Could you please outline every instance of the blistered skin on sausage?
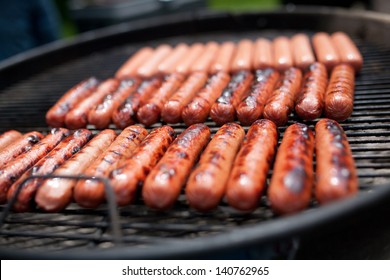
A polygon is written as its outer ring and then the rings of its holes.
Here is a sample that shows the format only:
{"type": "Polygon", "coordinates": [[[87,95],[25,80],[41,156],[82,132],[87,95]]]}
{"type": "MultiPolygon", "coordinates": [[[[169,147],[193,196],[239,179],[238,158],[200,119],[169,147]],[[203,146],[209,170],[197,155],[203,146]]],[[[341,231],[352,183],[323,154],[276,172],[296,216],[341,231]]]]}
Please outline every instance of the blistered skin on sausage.
{"type": "Polygon", "coordinates": [[[263,113],[264,117],[273,121],[279,126],[281,126],[287,123],[290,114],[294,108],[296,98],[300,88],[302,79],[302,75],[301,71],[297,68],[288,68],[279,79],[274,90],[271,94],[264,108],[264,112],[263,113]]]}
{"type": "Polygon", "coordinates": [[[276,84],[278,80],[279,76],[279,72],[271,68],[266,68],[263,70],[257,70],[255,73],[255,78],[248,95],[240,102],[236,109],[237,113],[237,117],[241,124],[245,125],[249,125],[258,119],[263,115],[264,107],[276,84]]]}
{"type": "Polygon", "coordinates": [[[276,37],[273,41],[273,46],[274,64],[275,68],[279,70],[280,71],[284,71],[293,66],[293,59],[291,49],[291,44],[289,38],[288,38],[284,36],[276,37]]]}
{"type": "MultiPolygon", "coordinates": [[[[18,186],[28,177],[34,175],[45,175],[50,174],[74,154],[78,152],[89,140],[92,136],[92,132],[85,129],[81,129],[76,131],[62,141],[44,157],[37,162],[34,166],[23,174],[10,188],[7,195],[9,201],[14,196],[18,186]]],[[[23,185],[21,190],[17,197],[15,202],[12,206],[15,212],[25,212],[31,210],[35,201],[34,200],[35,195],[38,188],[42,184],[43,180],[39,178],[37,178],[26,181],[23,185]]]]}
{"type": "Polygon", "coordinates": [[[260,38],[256,40],[255,45],[253,62],[253,66],[255,70],[260,69],[264,69],[272,67],[274,67],[274,60],[272,48],[272,44],[270,40],[262,38],[260,38]]]}
{"type": "MultiPolygon", "coordinates": [[[[84,171],[84,175],[99,178],[107,178],[111,171],[115,169],[131,156],[136,147],[140,144],[147,134],[147,130],[140,126],[134,125],[123,130],[122,132],[100,156],[84,171]]],[[[88,208],[97,208],[105,199],[105,194],[104,185],[101,181],[93,180],[83,180],[78,182],[74,188],[74,199],[80,206],[88,208]]]]}
{"type": "Polygon", "coordinates": [[[239,125],[235,123],[227,123],[221,127],[213,137],[202,154],[198,164],[189,177],[185,190],[186,196],[190,206],[199,211],[209,211],[217,207],[225,193],[226,184],[236,155],[245,135],[244,129],[239,125]]]}
{"type": "Polygon", "coordinates": [[[216,100],[221,94],[223,90],[228,83],[230,79],[230,75],[224,72],[220,72],[211,76],[201,91],[195,96],[191,102],[184,107],[182,114],[182,118],[187,126],[197,123],[203,123],[208,117],[212,106],[216,100]]]}
{"type": "Polygon", "coordinates": [[[186,75],[190,74],[190,70],[194,61],[198,59],[198,57],[200,57],[204,50],[204,45],[199,43],[195,43],[193,44],[192,44],[186,56],[181,59],[176,66],[175,72],[180,73],[186,75]]]}
{"type": "Polygon", "coordinates": [[[240,40],[237,46],[236,52],[232,60],[231,69],[233,73],[244,70],[248,71],[252,70],[253,63],[252,62],[254,51],[254,45],[252,41],[247,39],[240,40]]]}
{"type": "Polygon", "coordinates": [[[333,119],[337,121],[343,121],[350,117],[353,111],[354,91],[355,75],[352,66],[345,64],[341,64],[333,68],[330,79],[326,92],[325,97],[325,105],[324,109],[326,117],[333,119]]]}
{"type": "Polygon", "coordinates": [[[181,122],[181,114],[184,108],[193,98],[200,89],[204,86],[206,82],[208,77],[207,73],[203,72],[196,72],[191,74],[188,78],[176,92],[170,98],[163,108],[161,114],[163,121],[170,123],[177,123],[181,122]]]}
{"type": "Polygon", "coordinates": [[[11,161],[5,166],[0,170],[0,203],[5,203],[7,199],[7,193],[11,185],[26,171],[30,168],[44,156],[52,150],[64,137],[68,136],[69,132],[67,129],[60,128],[58,129],[52,129],[50,133],[40,141],[36,144],[28,151],[11,161]]]}
{"type": "Polygon", "coordinates": [[[321,116],[323,110],[324,104],[324,99],[327,86],[328,78],[326,67],[321,63],[317,62],[309,66],[309,67],[304,75],[301,90],[299,91],[295,107],[295,111],[299,117],[303,120],[313,120],[321,116]]]}
{"type": "Polygon", "coordinates": [[[118,70],[115,75],[116,79],[120,79],[132,77],[136,77],[137,76],[138,68],[146,61],[152,56],[153,52],[154,52],[152,48],[148,47],[144,47],[139,50],[128,59],[118,70]]]}
{"type": "Polygon", "coordinates": [[[31,149],[33,145],[39,142],[43,137],[44,136],[40,133],[35,131],[24,134],[19,138],[15,139],[17,140],[12,144],[8,145],[7,148],[0,152],[0,168],[2,168],[12,160],[16,158],[20,155],[31,149]]]}
{"type": "Polygon", "coordinates": [[[352,40],[346,33],[342,32],[336,32],[332,34],[331,39],[336,50],[339,56],[341,63],[350,64],[354,69],[357,72],[361,70],[363,63],[363,58],[361,54],[355,44],[352,40]]]}
{"type": "Polygon", "coordinates": [[[137,71],[138,76],[145,78],[150,78],[158,73],[158,67],[161,62],[168,56],[169,56],[172,51],[172,47],[168,45],[164,44],[161,45],[155,49],[154,53],[145,61],[141,64],[137,71]]]}
{"type": "Polygon", "coordinates": [[[227,42],[222,43],[220,47],[216,57],[210,68],[210,73],[214,74],[220,71],[222,71],[228,73],[231,71],[231,66],[232,60],[236,50],[236,45],[232,42],[229,41],[227,42]]]}
{"type": "MultiPolygon", "coordinates": [[[[103,153],[114,140],[116,136],[115,132],[112,130],[104,130],[87,143],[78,153],[74,155],[56,170],[52,175],[82,175],[84,171],[99,155],[103,153]]],[[[73,189],[78,180],[74,180],[57,178],[52,178],[44,181],[38,190],[35,197],[35,201],[39,208],[49,212],[58,212],[64,209],[69,205],[73,198],[73,189]]]]}
{"type": "Polygon", "coordinates": [[[288,127],[285,132],[280,146],[277,152],[273,173],[268,190],[268,198],[274,211],[279,214],[289,214],[297,212],[306,208],[310,202],[313,185],[313,165],[314,143],[314,137],[312,131],[304,124],[297,123],[288,127]]]}
{"type": "Polygon", "coordinates": [[[137,117],[138,121],[146,126],[150,126],[156,123],[160,120],[161,112],[165,104],[169,99],[179,88],[183,82],[185,78],[185,76],[179,73],[174,73],[167,77],[165,81],[155,94],[148,100],[146,104],[139,108],[137,113],[137,117]]]}
{"type": "Polygon", "coordinates": [[[129,97],[113,112],[112,116],[112,120],[116,127],[123,129],[131,125],[135,124],[136,120],[136,115],[140,106],[146,102],[158,89],[162,83],[162,78],[158,77],[151,78],[153,79],[143,81],[135,92],[131,93],[129,97]]]}
{"type": "Polygon", "coordinates": [[[88,115],[90,110],[95,106],[102,102],[105,96],[113,93],[117,89],[119,85],[119,81],[115,79],[107,79],[106,81],[102,82],[96,90],[88,97],[84,99],[79,103],[66,115],[65,120],[66,127],[72,129],[76,129],[86,127],[88,120],[88,115]]]}
{"type": "Polygon", "coordinates": [[[327,203],[351,196],[357,193],[358,189],[358,179],[355,164],[347,137],[343,129],[336,121],[328,119],[323,119],[317,122],[315,129],[316,135],[315,143],[316,147],[316,178],[315,195],[317,200],[321,203],[327,203]]]}
{"type": "Polygon", "coordinates": [[[315,58],[311,47],[309,37],[302,33],[301,33],[294,35],[291,39],[291,44],[293,57],[294,65],[304,71],[307,67],[315,62],[315,58]]]}
{"type": "Polygon", "coordinates": [[[226,195],[229,205],[241,211],[251,211],[255,210],[259,203],[261,197],[267,184],[267,175],[273,163],[278,141],[278,131],[276,125],[271,121],[265,119],[261,119],[254,122],[249,129],[241,148],[235,159],[232,170],[229,177],[226,189],[226,195]]]}
{"type": "Polygon", "coordinates": [[[94,125],[98,129],[107,128],[111,122],[113,113],[125,100],[137,87],[140,83],[140,80],[136,78],[127,78],[120,81],[119,87],[113,92],[105,96],[102,102],[91,109],[88,115],[88,123],[94,125]]]}
{"type": "Polygon", "coordinates": [[[109,177],[112,186],[115,192],[118,205],[121,206],[129,204],[133,202],[135,198],[137,187],[143,183],[152,168],[154,167],[164,154],[175,137],[175,132],[170,126],[164,126],[155,129],[146,137],[136,149],[130,158],[123,163],[120,167],[112,171],[109,177]]]}
{"type": "Polygon", "coordinates": [[[151,171],[147,177],[143,185],[142,194],[145,204],[150,207],[161,210],[165,210],[171,208],[177,200],[182,188],[185,183],[196,160],[204,147],[208,143],[210,136],[210,130],[205,124],[194,124],[188,128],[178,136],[158,163],[151,171]]]}
{"type": "Polygon", "coordinates": [[[73,109],[79,103],[84,99],[88,97],[95,91],[99,84],[99,81],[94,77],[85,80],[76,85],[69,90],[50,108],[46,114],[46,122],[49,126],[56,127],[63,127],[65,124],[65,120],[67,113],[73,109]]]}
{"type": "Polygon", "coordinates": [[[234,121],[236,117],[236,108],[241,101],[244,95],[250,87],[253,80],[253,74],[249,71],[244,70],[236,73],[232,78],[228,85],[223,91],[220,97],[216,101],[211,108],[210,115],[211,119],[219,125],[234,121]]]}
{"type": "Polygon", "coordinates": [[[205,45],[205,46],[204,50],[200,56],[194,62],[190,69],[190,72],[208,72],[209,74],[210,67],[214,60],[219,49],[219,45],[215,42],[210,42],[205,45]]]}
{"type": "Polygon", "coordinates": [[[323,63],[326,67],[328,71],[329,71],[340,62],[340,59],[338,54],[334,46],[330,37],[327,33],[321,32],[317,32],[312,38],[313,47],[317,58],[317,61],[323,63]]]}
{"type": "Polygon", "coordinates": [[[10,130],[5,132],[0,135],[0,152],[6,147],[11,144],[13,143],[23,135],[19,132],[15,130],[10,130]]]}
{"type": "Polygon", "coordinates": [[[177,64],[182,60],[187,53],[189,48],[186,44],[182,43],[176,46],[168,57],[165,58],[158,66],[158,70],[161,74],[165,75],[167,74],[171,74],[175,72],[177,64]]]}

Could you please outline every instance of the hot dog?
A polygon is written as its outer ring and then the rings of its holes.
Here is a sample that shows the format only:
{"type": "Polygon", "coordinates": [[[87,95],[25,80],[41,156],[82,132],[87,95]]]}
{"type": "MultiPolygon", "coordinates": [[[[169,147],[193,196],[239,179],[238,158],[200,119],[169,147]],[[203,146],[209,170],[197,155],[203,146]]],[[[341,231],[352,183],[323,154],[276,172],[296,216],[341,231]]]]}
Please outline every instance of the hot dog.
{"type": "Polygon", "coordinates": [[[186,55],[189,49],[187,45],[183,43],[179,43],[173,50],[170,54],[170,55],[165,58],[158,66],[158,70],[162,75],[170,74],[174,73],[176,71],[176,67],[177,65],[186,55]]]}
{"type": "Polygon", "coordinates": [[[346,33],[342,32],[334,32],[331,37],[332,42],[339,56],[341,63],[350,64],[354,69],[356,73],[361,70],[363,63],[363,59],[361,54],[356,46],[350,37],[346,33]]]}
{"type": "Polygon", "coordinates": [[[280,71],[284,71],[293,66],[293,57],[292,57],[290,41],[287,37],[283,36],[282,36],[275,38],[273,41],[273,46],[274,64],[275,68],[279,70],[280,71]]]}
{"type": "Polygon", "coordinates": [[[327,33],[321,32],[317,32],[312,38],[313,47],[317,58],[317,61],[323,63],[326,67],[328,71],[329,71],[340,62],[339,55],[338,55],[329,35],[327,33]]]}
{"type": "Polygon", "coordinates": [[[260,69],[264,69],[272,67],[274,67],[274,59],[272,49],[272,45],[271,41],[268,40],[263,38],[256,39],[255,46],[253,62],[253,66],[255,70],[260,69]]]}
{"type": "Polygon", "coordinates": [[[315,141],[316,149],[316,176],[317,182],[315,190],[316,199],[321,203],[326,203],[354,195],[358,190],[358,180],[356,168],[348,140],[342,128],[336,121],[328,119],[321,119],[315,126],[316,137],[315,141]]]}
{"type": "Polygon", "coordinates": [[[226,185],[233,163],[235,157],[245,135],[244,129],[239,125],[235,123],[227,123],[221,127],[213,137],[202,154],[198,164],[189,177],[185,190],[186,196],[190,206],[200,211],[208,211],[217,207],[225,193],[226,185]]]}
{"type": "Polygon", "coordinates": [[[115,74],[115,77],[118,79],[128,78],[131,77],[135,77],[137,76],[138,68],[146,61],[150,58],[153,53],[153,49],[149,47],[144,47],[139,50],[128,59],[118,70],[115,74]]]}
{"type": "Polygon", "coordinates": [[[288,127],[285,132],[280,146],[277,152],[273,173],[268,191],[268,198],[274,211],[279,214],[290,214],[305,209],[310,202],[313,184],[313,170],[314,138],[312,131],[304,124],[297,123],[288,127]]]}
{"type": "Polygon", "coordinates": [[[190,72],[193,62],[199,58],[204,50],[204,45],[199,43],[196,43],[192,45],[191,46],[186,56],[184,57],[177,63],[175,71],[182,74],[187,75],[190,73],[190,72]]]}
{"type": "Polygon", "coordinates": [[[200,56],[195,60],[190,69],[190,72],[197,72],[197,71],[201,72],[205,72],[209,73],[210,67],[214,60],[219,49],[219,45],[215,42],[210,42],[205,45],[205,46],[204,50],[200,56]]]}
{"type": "Polygon", "coordinates": [[[309,37],[303,33],[299,33],[299,34],[294,35],[291,39],[292,54],[293,56],[294,65],[302,70],[305,70],[309,65],[314,63],[315,62],[315,58],[311,47],[309,37]]]}
{"type": "Polygon", "coordinates": [[[247,39],[242,39],[244,40],[239,41],[235,54],[232,60],[231,69],[233,73],[244,70],[248,71],[252,70],[253,65],[252,64],[253,55],[254,51],[254,45],[252,41],[247,39]]]}
{"type": "Polygon", "coordinates": [[[143,78],[150,78],[158,73],[158,67],[161,62],[171,53],[172,49],[172,47],[168,45],[164,44],[163,44],[159,46],[158,46],[150,57],[145,61],[141,64],[137,71],[137,75],[143,78]]]}
{"type": "Polygon", "coordinates": [[[145,203],[148,207],[164,210],[172,207],[178,197],[185,182],[189,175],[191,169],[204,146],[206,145],[210,137],[210,130],[205,124],[195,124],[188,128],[178,136],[158,163],[151,171],[147,177],[143,185],[142,194],[145,203]]]}
{"type": "Polygon", "coordinates": [[[278,131],[276,125],[272,122],[266,119],[262,119],[254,122],[249,129],[244,142],[235,159],[232,170],[229,177],[226,189],[226,195],[229,205],[239,210],[246,211],[252,211],[258,206],[261,196],[265,189],[268,172],[272,166],[278,141],[278,131]]]}
{"type": "Polygon", "coordinates": [[[10,130],[5,132],[0,135],[0,152],[6,147],[12,143],[13,143],[23,135],[19,132],[15,130],[10,130]]]}
{"type": "Polygon", "coordinates": [[[217,55],[210,68],[210,73],[214,74],[220,71],[224,72],[229,73],[231,69],[231,65],[233,56],[235,54],[236,48],[235,43],[229,41],[227,42],[222,43],[217,54],[217,55]]]}

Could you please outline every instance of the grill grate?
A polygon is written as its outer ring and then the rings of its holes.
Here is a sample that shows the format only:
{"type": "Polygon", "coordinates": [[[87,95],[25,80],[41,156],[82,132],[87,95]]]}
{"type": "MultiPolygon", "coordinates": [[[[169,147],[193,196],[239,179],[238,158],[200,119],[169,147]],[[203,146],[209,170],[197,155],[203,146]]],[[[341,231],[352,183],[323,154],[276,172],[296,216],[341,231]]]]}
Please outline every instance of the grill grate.
{"type": "MultiPolygon", "coordinates": [[[[360,188],[359,196],[363,196],[379,187],[390,186],[390,48],[355,39],[365,59],[364,67],[356,79],[354,111],[351,118],[342,124],[348,136],[358,169],[360,188]]],[[[123,237],[119,246],[133,249],[151,247],[157,244],[168,244],[186,240],[193,240],[208,236],[216,236],[241,227],[248,227],[279,219],[269,209],[267,199],[263,198],[257,210],[249,214],[240,213],[230,208],[223,201],[216,211],[205,214],[196,213],[187,206],[184,195],[181,195],[174,208],[165,212],[156,212],[145,207],[140,199],[133,204],[119,209],[119,222],[123,237]]],[[[102,79],[111,76],[130,54],[137,50],[141,45],[132,44],[94,53],[52,68],[48,71],[32,76],[0,90],[0,130],[17,129],[24,132],[33,130],[48,131],[44,118],[45,112],[66,90],[91,74],[102,79]]],[[[109,217],[109,208],[107,204],[93,210],[82,209],[73,203],[62,213],[44,213],[37,210],[32,213],[10,213],[0,229],[0,250],[21,249],[25,252],[40,253],[60,252],[65,253],[78,249],[103,251],[116,246],[109,217]]],[[[192,37],[174,37],[165,39],[164,42],[170,43],[218,40],[237,40],[242,37],[253,38],[260,36],[272,37],[283,34],[289,35],[298,31],[266,32],[248,32],[244,34],[219,33],[196,35],[192,37]]],[[[185,129],[183,125],[173,125],[178,133],[185,129]]],[[[213,122],[206,122],[214,132],[218,129],[213,122]]],[[[155,47],[163,41],[148,42],[155,47]]],[[[310,209],[319,208],[314,200],[310,209]]],[[[298,121],[294,115],[288,124],[298,121]]],[[[281,127],[280,131],[282,136],[285,127],[281,127]]],[[[0,206],[3,213],[6,206],[0,206]]],[[[308,122],[313,128],[314,122],[308,122]]]]}

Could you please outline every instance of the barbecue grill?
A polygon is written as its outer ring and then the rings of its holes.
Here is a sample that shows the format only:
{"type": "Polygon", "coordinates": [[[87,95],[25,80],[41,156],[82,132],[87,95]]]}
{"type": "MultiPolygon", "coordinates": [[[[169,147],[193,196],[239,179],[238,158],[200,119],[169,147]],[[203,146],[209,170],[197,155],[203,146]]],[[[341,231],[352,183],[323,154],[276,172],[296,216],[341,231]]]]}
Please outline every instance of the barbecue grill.
{"type": "MultiPolygon", "coordinates": [[[[44,120],[45,113],[65,91],[83,79],[93,75],[102,79],[113,76],[118,67],[134,52],[144,45],[156,46],[162,43],[169,44],[234,40],[262,37],[271,38],[281,35],[290,36],[300,31],[312,36],[317,31],[345,31],[354,39],[364,58],[364,67],[356,78],[354,113],[342,125],[349,139],[358,170],[360,188],[358,196],[321,207],[314,200],[309,209],[297,214],[284,217],[273,215],[265,196],[256,211],[250,214],[237,212],[222,202],[216,211],[204,214],[191,210],[182,194],[172,210],[164,212],[149,210],[140,199],[130,206],[116,208],[112,200],[94,210],[80,208],[74,203],[60,213],[45,213],[38,210],[28,213],[11,213],[3,204],[0,228],[0,255],[4,258],[87,258],[91,259],[130,258],[191,258],[199,256],[209,257],[218,252],[230,252],[252,247],[262,248],[262,245],[297,236],[313,228],[334,222],[390,198],[390,45],[385,39],[390,27],[390,16],[367,12],[362,13],[324,8],[320,9],[302,8],[292,11],[281,11],[240,14],[197,12],[128,23],[86,33],[68,42],[61,41],[12,58],[0,64],[0,130],[17,129],[22,132],[36,130],[45,132],[49,130],[44,120]]],[[[209,120],[206,124],[215,132],[219,128],[209,120]]],[[[184,130],[185,125],[173,125],[178,133],[184,130]]],[[[292,115],[288,125],[300,120],[292,115]]],[[[281,136],[286,127],[280,127],[281,136]]],[[[315,122],[308,122],[313,129],[315,122]]]]}

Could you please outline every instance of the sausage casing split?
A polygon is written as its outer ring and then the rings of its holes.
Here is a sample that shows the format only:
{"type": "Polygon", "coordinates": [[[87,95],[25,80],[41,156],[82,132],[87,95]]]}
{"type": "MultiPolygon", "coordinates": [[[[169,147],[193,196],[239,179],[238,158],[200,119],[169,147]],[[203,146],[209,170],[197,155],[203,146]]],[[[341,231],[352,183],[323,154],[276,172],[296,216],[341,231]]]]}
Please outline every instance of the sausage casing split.
{"type": "Polygon", "coordinates": [[[316,178],[315,195],[317,200],[321,203],[326,203],[357,194],[358,188],[358,179],[355,164],[347,138],[343,129],[336,121],[328,119],[321,119],[315,126],[316,137],[315,141],[316,149],[316,178]]]}
{"type": "Polygon", "coordinates": [[[88,114],[88,120],[89,124],[95,125],[96,128],[99,129],[107,128],[111,122],[113,113],[138,86],[140,82],[140,80],[136,78],[127,78],[121,80],[119,85],[117,89],[113,92],[105,96],[102,102],[90,110],[88,114]]]}
{"type": "Polygon", "coordinates": [[[263,112],[264,117],[273,121],[279,126],[281,126],[287,123],[290,114],[294,108],[296,98],[301,85],[302,77],[301,71],[297,68],[292,67],[285,71],[278,81],[274,90],[268,99],[263,112]]]}
{"type": "Polygon", "coordinates": [[[176,69],[176,65],[182,60],[187,53],[189,48],[186,44],[182,43],[179,43],[173,50],[168,57],[165,58],[158,66],[158,70],[162,75],[170,74],[174,73],[176,69]]]}
{"type": "Polygon", "coordinates": [[[182,60],[177,63],[176,67],[175,72],[180,73],[185,75],[189,75],[192,65],[197,58],[201,56],[201,55],[204,50],[204,45],[199,43],[195,43],[193,44],[192,44],[186,56],[182,58],[182,60]]]}
{"type": "Polygon", "coordinates": [[[304,71],[307,67],[315,62],[315,58],[311,47],[309,37],[306,35],[302,33],[298,33],[291,38],[291,44],[294,63],[294,65],[304,71]]]}
{"type": "Polygon", "coordinates": [[[252,69],[253,64],[252,62],[254,51],[254,45],[252,41],[247,39],[244,39],[238,42],[236,51],[234,56],[232,60],[231,69],[233,73],[244,70],[249,71],[253,70],[252,69]]]}
{"type": "Polygon", "coordinates": [[[264,107],[268,99],[272,92],[279,77],[279,72],[271,68],[266,68],[263,70],[257,70],[255,73],[255,78],[248,95],[240,102],[236,109],[237,113],[238,120],[244,125],[249,125],[261,117],[263,114],[264,107]]]}
{"type": "Polygon", "coordinates": [[[198,164],[194,170],[191,173],[186,186],[185,193],[190,206],[200,211],[208,211],[217,207],[222,198],[225,194],[226,184],[237,152],[245,135],[244,129],[239,125],[235,123],[227,123],[221,127],[213,137],[202,154],[198,164]]]}
{"type": "Polygon", "coordinates": [[[242,70],[233,75],[231,80],[227,86],[223,91],[221,95],[216,101],[211,108],[210,115],[211,119],[219,125],[234,121],[236,117],[236,108],[241,101],[244,95],[250,87],[253,79],[253,75],[250,71],[242,70]]]}
{"type": "Polygon", "coordinates": [[[256,40],[255,45],[253,63],[253,67],[255,70],[260,69],[264,69],[272,67],[274,67],[274,61],[272,48],[272,44],[270,40],[264,38],[260,38],[256,40]]]}
{"type": "Polygon", "coordinates": [[[313,120],[321,116],[323,110],[324,104],[324,99],[327,86],[328,78],[326,67],[322,63],[316,62],[318,63],[311,64],[305,73],[303,77],[302,87],[298,94],[297,99],[295,106],[295,111],[300,118],[304,120],[313,120]]]}
{"type": "Polygon", "coordinates": [[[5,132],[0,135],[0,152],[6,147],[11,144],[13,143],[23,135],[19,132],[15,130],[10,130],[5,132]]]}
{"type": "Polygon", "coordinates": [[[331,39],[335,48],[338,53],[341,63],[350,64],[354,69],[356,73],[361,70],[363,63],[363,59],[361,54],[355,44],[352,40],[346,33],[342,32],[336,32],[331,35],[331,39]]]}
{"type": "Polygon", "coordinates": [[[63,127],[65,124],[65,120],[67,113],[73,109],[79,103],[84,99],[88,97],[95,91],[99,84],[99,81],[94,77],[85,80],[76,85],[69,90],[50,108],[46,114],[46,121],[49,126],[56,127],[63,127]]]}
{"type": "Polygon", "coordinates": [[[201,91],[195,96],[191,102],[184,107],[182,114],[182,119],[188,126],[197,123],[202,123],[208,118],[211,108],[215,101],[221,94],[223,90],[228,83],[230,78],[229,74],[224,72],[220,72],[211,76],[201,91]]]}
{"type": "Polygon", "coordinates": [[[183,82],[185,78],[184,74],[175,73],[168,76],[162,85],[154,95],[148,100],[146,104],[139,108],[137,113],[137,117],[138,121],[146,126],[149,126],[153,124],[158,122],[160,118],[162,109],[163,109],[164,105],[169,99],[179,88],[183,82]]]}
{"type": "Polygon", "coordinates": [[[146,78],[150,78],[158,73],[158,67],[161,62],[172,52],[172,47],[168,45],[164,44],[162,44],[156,48],[151,56],[145,61],[141,64],[137,71],[137,74],[141,77],[146,78]]]}
{"type": "Polygon", "coordinates": [[[214,60],[219,49],[219,45],[215,42],[210,42],[205,45],[204,51],[201,54],[193,63],[190,69],[191,72],[198,72],[196,71],[203,72],[208,72],[209,74],[210,67],[214,60]]]}
{"type": "MultiPolygon", "coordinates": [[[[84,175],[94,177],[103,178],[107,178],[111,171],[115,169],[122,164],[125,160],[129,158],[134,150],[141,142],[147,134],[147,130],[140,126],[134,125],[123,130],[122,132],[100,156],[84,171],[84,175]]],[[[74,188],[74,199],[80,206],[90,208],[97,208],[105,199],[105,191],[103,182],[96,180],[89,179],[85,180],[79,181],[74,188]]]]}
{"type": "Polygon", "coordinates": [[[0,170],[0,203],[5,203],[7,199],[7,193],[11,185],[26,171],[30,168],[38,161],[55,147],[64,137],[68,136],[69,132],[67,129],[60,128],[58,129],[52,129],[50,133],[40,141],[36,144],[29,150],[23,154],[11,161],[5,166],[0,170]]]}
{"type": "Polygon", "coordinates": [[[162,210],[165,210],[173,206],[178,197],[185,182],[189,175],[190,171],[199,155],[202,150],[209,140],[210,136],[210,130],[205,124],[194,124],[188,128],[178,136],[155,167],[151,170],[144,183],[142,190],[142,194],[145,204],[150,207],[162,210]]]}
{"type": "Polygon", "coordinates": [[[274,211],[279,214],[290,214],[304,209],[309,205],[313,186],[313,165],[314,143],[314,137],[312,131],[304,124],[297,123],[288,127],[285,132],[280,146],[277,153],[272,176],[268,191],[268,198],[274,211]]]}
{"type": "Polygon", "coordinates": [[[233,56],[235,53],[236,47],[234,43],[229,41],[221,44],[218,52],[215,59],[212,64],[210,68],[210,73],[214,74],[220,71],[224,72],[229,73],[231,69],[231,65],[233,56]]]}
{"type": "MultiPolygon", "coordinates": [[[[23,183],[24,180],[30,176],[35,175],[45,175],[50,174],[74,154],[78,152],[88,141],[92,136],[91,130],[81,129],[76,131],[62,141],[44,157],[37,162],[34,166],[23,174],[11,187],[7,193],[9,202],[15,194],[18,186],[23,183]]],[[[22,186],[21,190],[18,195],[14,204],[13,205],[13,209],[17,212],[23,212],[28,211],[32,208],[36,192],[43,181],[41,178],[35,178],[25,182],[22,186]]]]}
{"type": "Polygon", "coordinates": [[[273,41],[273,46],[274,64],[275,68],[279,70],[280,71],[284,71],[293,66],[293,59],[291,49],[291,44],[289,38],[288,38],[284,36],[276,37],[273,41]]]}
{"type": "Polygon", "coordinates": [[[232,170],[229,177],[226,189],[226,195],[229,205],[239,210],[246,211],[253,211],[258,205],[267,183],[267,176],[269,171],[272,166],[278,142],[278,131],[276,125],[271,121],[265,119],[261,119],[254,122],[249,129],[244,142],[235,159],[232,170]]]}
{"type": "Polygon", "coordinates": [[[313,47],[317,58],[317,61],[323,63],[326,67],[329,72],[334,66],[335,66],[339,63],[340,59],[338,54],[335,48],[330,36],[326,33],[322,32],[317,32],[312,38],[313,47]]]}
{"type": "Polygon", "coordinates": [[[40,141],[43,137],[44,136],[40,133],[35,131],[24,134],[19,138],[15,139],[17,140],[12,144],[8,145],[7,148],[0,152],[0,168],[2,168],[12,160],[16,158],[23,153],[31,149],[32,146],[40,141]]]}
{"type": "Polygon", "coordinates": [[[115,74],[116,79],[121,79],[131,77],[135,77],[137,76],[138,68],[146,61],[150,58],[153,53],[153,49],[149,47],[143,47],[134,54],[119,68],[115,74]]]}
{"type": "Polygon", "coordinates": [[[141,185],[145,180],[150,171],[157,163],[164,154],[175,137],[175,131],[169,126],[162,126],[151,131],[134,151],[131,157],[127,160],[118,168],[112,171],[109,178],[112,186],[115,192],[118,205],[121,206],[129,204],[134,201],[138,185],[141,185]]]}
{"type": "Polygon", "coordinates": [[[158,89],[162,83],[162,79],[159,77],[155,77],[148,80],[143,81],[135,92],[131,93],[129,97],[114,111],[112,115],[112,120],[117,127],[122,129],[136,123],[136,115],[138,110],[140,106],[148,100],[158,89]]]}
{"type": "Polygon", "coordinates": [[[88,115],[90,110],[95,106],[102,102],[105,96],[112,93],[117,89],[119,85],[119,81],[111,78],[101,83],[97,89],[88,97],[84,99],[79,103],[66,115],[65,119],[65,123],[68,128],[72,129],[76,129],[86,127],[88,120],[88,115]]]}
{"type": "MultiPolygon", "coordinates": [[[[82,175],[84,171],[99,155],[103,153],[114,140],[116,136],[115,132],[112,130],[107,129],[107,130],[102,131],[85,145],[78,153],[74,155],[62,165],[54,171],[53,175],[82,175]]],[[[72,201],[73,195],[73,188],[78,180],[55,178],[44,180],[38,190],[35,197],[35,201],[39,208],[49,212],[58,212],[64,209],[72,201]]]]}
{"type": "Polygon", "coordinates": [[[345,64],[340,64],[335,67],[332,71],[329,83],[326,91],[325,98],[325,105],[324,109],[326,117],[333,119],[337,121],[343,121],[350,117],[353,111],[354,91],[355,76],[354,69],[349,65],[345,64]]]}

